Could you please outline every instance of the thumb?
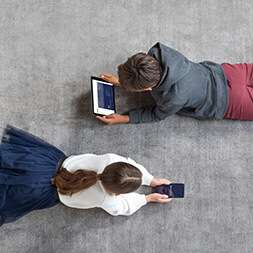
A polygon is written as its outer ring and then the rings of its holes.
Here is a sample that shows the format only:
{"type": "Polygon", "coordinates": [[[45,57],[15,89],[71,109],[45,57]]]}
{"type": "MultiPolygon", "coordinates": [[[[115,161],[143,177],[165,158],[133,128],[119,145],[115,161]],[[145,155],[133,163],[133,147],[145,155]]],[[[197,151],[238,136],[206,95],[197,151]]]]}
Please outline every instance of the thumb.
{"type": "Polygon", "coordinates": [[[173,198],[168,198],[166,199],[160,199],[160,203],[167,203],[173,200],[171,199],[173,198]]]}
{"type": "Polygon", "coordinates": [[[160,195],[162,199],[168,199],[169,198],[168,195],[164,194],[162,194],[160,195]]]}
{"type": "Polygon", "coordinates": [[[111,78],[111,76],[113,75],[104,73],[100,75],[100,78],[106,79],[111,78]]]}

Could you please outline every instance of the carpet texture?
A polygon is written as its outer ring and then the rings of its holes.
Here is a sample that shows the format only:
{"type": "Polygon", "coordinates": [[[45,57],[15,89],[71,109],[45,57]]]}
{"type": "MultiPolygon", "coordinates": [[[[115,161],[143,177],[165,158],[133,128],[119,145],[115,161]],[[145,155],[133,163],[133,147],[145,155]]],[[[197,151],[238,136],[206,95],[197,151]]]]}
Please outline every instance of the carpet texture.
{"type": "MultiPolygon", "coordinates": [[[[176,116],[172,116],[161,122],[151,124],[106,126],[95,120],[90,110],[90,75],[99,75],[102,71],[116,73],[116,66],[126,60],[129,55],[142,51],[147,51],[155,42],[160,41],[179,50],[193,61],[211,60],[219,63],[226,62],[253,62],[253,3],[249,0],[240,1],[236,0],[194,0],[136,0],[132,1],[114,0],[85,1],[77,0],[0,0],[0,122],[1,132],[7,123],[29,131],[41,137],[60,148],[68,154],[91,153],[99,154],[111,152],[130,157],[142,164],[155,176],[168,178],[176,182],[184,182],[186,187],[186,195],[184,200],[174,200],[169,205],[149,204],[130,217],[111,217],[102,210],[76,210],[60,205],[47,210],[35,211],[13,224],[5,225],[0,228],[0,253],[60,253],[64,252],[83,253],[114,253],[118,252],[173,253],[253,253],[253,122],[219,121],[202,121],[176,116]]],[[[147,94],[130,94],[117,89],[117,104],[119,112],[153,102],[147,94]]]]}

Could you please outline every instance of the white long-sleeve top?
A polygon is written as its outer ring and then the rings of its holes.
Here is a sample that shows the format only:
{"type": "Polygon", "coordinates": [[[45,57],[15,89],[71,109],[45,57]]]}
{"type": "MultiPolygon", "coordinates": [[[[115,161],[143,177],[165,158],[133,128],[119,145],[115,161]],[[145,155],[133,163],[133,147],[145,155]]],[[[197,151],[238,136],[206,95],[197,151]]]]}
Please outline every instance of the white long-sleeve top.
{"type": "MultiPolygon", "coordinates": [[[[104,188],[100,180],[97,183],[89,188],[76,193],[71,196],[67,195],[63,195],[58,192],[60,200],[64,205],[74,208],[85,209],[93,208],[98,207],[103,209],[110,214],[115,216],[120,215],[131,215],[147,203],[146,199],[144,194],[135,193],[131,193],[116,195],[108,193],[104,188]]],[[[137,163],[132,159],[123,157],[115,154],[108,153],[103,155],[87,154],[77,155],[68,157],[64,162],[62,166],[68,170],[68,171],[73,172],[79,169],[84,169],[96,171],[98,174],[102,173],[106,166],[112,163],[119,162],[123,162],[128,163],[134,166],[139,169],[142,173],[142,185],[150,185],[153,177],[143,166],[137,163]]]]}

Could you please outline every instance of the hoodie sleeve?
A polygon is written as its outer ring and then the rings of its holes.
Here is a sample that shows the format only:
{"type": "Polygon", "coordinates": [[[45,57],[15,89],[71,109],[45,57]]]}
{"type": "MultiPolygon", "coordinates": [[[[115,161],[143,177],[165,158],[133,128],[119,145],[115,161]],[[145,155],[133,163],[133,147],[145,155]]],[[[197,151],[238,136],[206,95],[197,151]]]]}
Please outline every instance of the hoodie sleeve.
{"type": "Polygon", "coordinates": [[[128,112],[130,123],[136,123],[134,124],[141,123],[146,123],[155,121],[159,121],[164,119],[168,116],[172,115],[176,113],[183,108],[183,105],[170,105],[168,104],[166,108],[161,107],[156,105],[155,106],[139,108],[138,109],[134,109],[128,112]]]}

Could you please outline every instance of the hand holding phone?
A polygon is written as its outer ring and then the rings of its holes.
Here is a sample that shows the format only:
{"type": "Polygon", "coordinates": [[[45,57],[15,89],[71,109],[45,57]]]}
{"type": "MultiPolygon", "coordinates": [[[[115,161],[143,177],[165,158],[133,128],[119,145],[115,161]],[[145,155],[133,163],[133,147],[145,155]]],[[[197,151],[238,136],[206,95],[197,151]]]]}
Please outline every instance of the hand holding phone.
{"type": "Polygon", "coordinates": [[[172,199],[167,196],[166,194],[152,193],[148,195],[146,195],[146,200],[148,203],[151,202],[161,203],[164,204],[170,202],[172,199]]]}
{"type": "Polygon", "coordinates": [[[167,185],[165,184],[164,184],[154,188],[154,192],[156,193],[165,194],[170,198],[184,198],[184,184],[182,183],[172,183],[167,185]]]}

